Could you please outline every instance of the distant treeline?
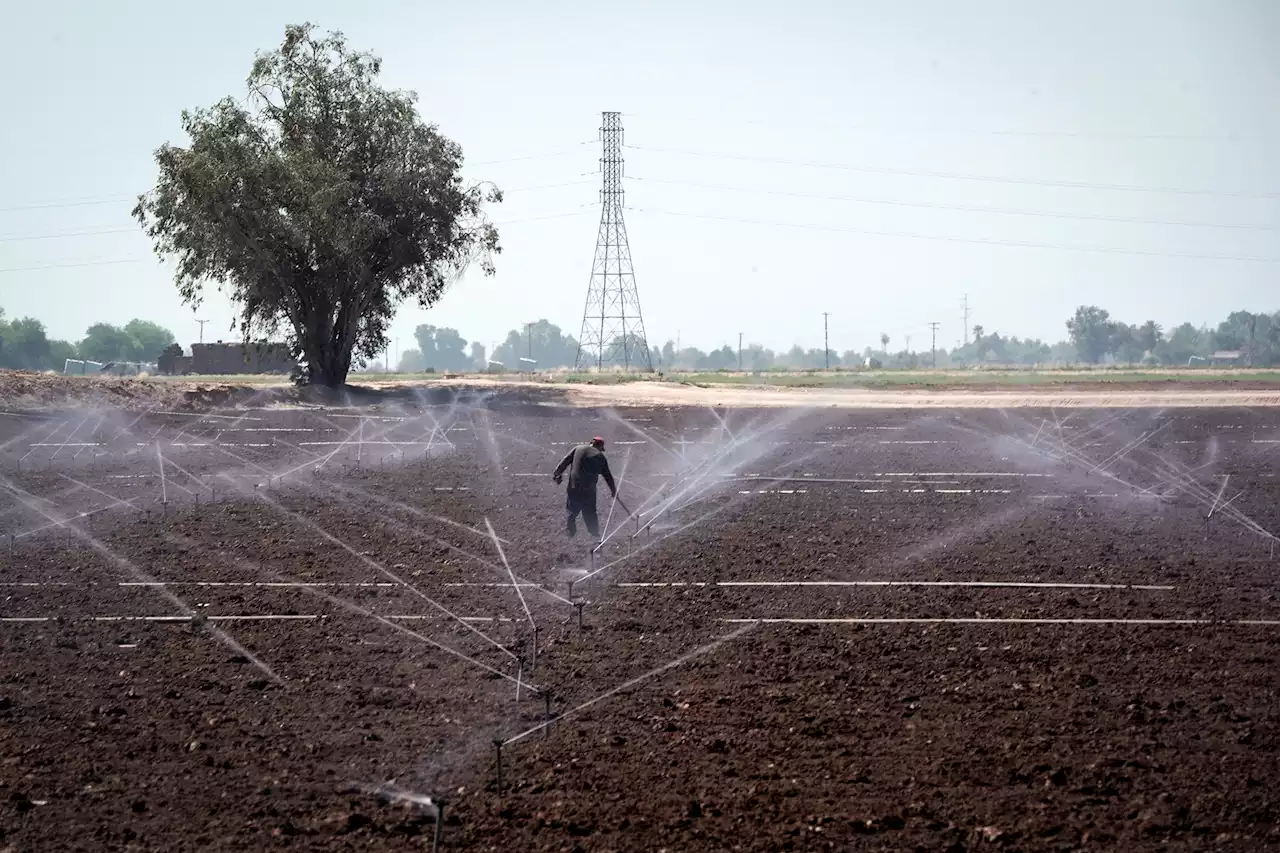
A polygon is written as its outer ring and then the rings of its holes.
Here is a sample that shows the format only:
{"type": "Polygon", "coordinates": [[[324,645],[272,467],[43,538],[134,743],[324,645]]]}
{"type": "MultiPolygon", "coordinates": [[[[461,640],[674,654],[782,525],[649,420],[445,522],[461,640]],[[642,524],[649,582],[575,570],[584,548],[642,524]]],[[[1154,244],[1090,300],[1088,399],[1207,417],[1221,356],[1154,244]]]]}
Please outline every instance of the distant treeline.
{"type": "MultiPolygon", "coordinates": [[[[1107,311],[1096,306],[1081,306],[1066,323],[1067,338],[1055,343],[1004,335],[975,324],[970,342],[954,349],[938,348],[936,366],[1107,364],[1185,365],[1210,361],[1216,353],[1232,353],[1225,361],[1242,366],[1280,366],[1280,313],[1233,312],[1214,328],[1184,323],[1168,331],[1152,320],[1134,326],[1111,318],[1107,311]]],[[[491,355],[477,341],[469,344],[456,329],[422,325],[414,332],[418,347],[403,351],[397,368],[400,372],[485,370],[491,359],[509,369],[519,369],[521,357],[532,360],[538,369],[572,368],[577,360],[578,341],[545,319],[523,329],[512,330],[491,355]]],[[[933,366],[934,353],[893,347],[890,335],[881,334],[878,347],[839,351],[795,346],[783,353],[755,344],[743,345],[740,366],[744,370],[848,368],[865,366],[869,362],[886,367],[917,368],[933,366]]],[[[676,342],[670,340],[652,349],[654,368],[673,370],[733,370],[739,368],[739,353],[735,344],[707,351],[694,347],[676,348],[676,342]]]]}
{"type": "MultiPolygon", "coordinates": [[[[1280,366],[1280,313],[1233,312],[1214,327],[1182,324],[1168,331],[1152,320],[1134,326],[1111,318],[1106,309],[1082,305],[1066,323],[1067,339],[1054,343],[999,334],[976,324],[971,331],[973,340],[959,348],[936,350],[937,367],[959,367],[979,365],[1109,364],[1187,365],[1212,360],[1215,354],[1233,353],[1224,360],[1242,366],[1280,366]]],[[[9,320],[0,307],[0,367],[31,370],[61,370],[67,358],[77,358],[100,362],[155,362],[163,349],[176,341],[169,329],[137,318],[122,326],[100,323],[90,326],[82,339],[76,342],[48,338],[43,322],[30,317],[9,320]]],[[[578,354],[578,341],[545,318],[522,329],[512,329],[491,354],[482,343],[466,341],[456,329],[421,324],[415,331],[416,346],[401,352],[397,368],[402,373],[483,371],[492,363],[519,370],[522,358],[530,359],[538,369],[573,368],[578,354]]],[[[881,334],[877,347],[829,351],[795,346],[781,353],[752,342],[741,349],[742,370],[849,368],[873,363],[886,367],[912,368],[932,366],[934,359],[932,352],[893,347],[890,335],[881,334]]],[[[739,367],[739,349],[729,344],[707,351],[694,347],[676,348],[676,342],[669,340],[651,350],[654,368],[669,370],[733,370],[739,367]]]]}
{"type": "Polygon", "coordinates": [[[61,371],[67,359],[83,359],[102,363],[115,362],[155,362],[164,348],[175,341],[169,330],[149,321],[135,319],[121,327],[103,323],[94,324],[87,329],[84,338],[77,342],[49,338],[42,321],[29,317],[7,320],[4,309],[0,307],[0,368],[39,371],[52,370],[61,371]]]}

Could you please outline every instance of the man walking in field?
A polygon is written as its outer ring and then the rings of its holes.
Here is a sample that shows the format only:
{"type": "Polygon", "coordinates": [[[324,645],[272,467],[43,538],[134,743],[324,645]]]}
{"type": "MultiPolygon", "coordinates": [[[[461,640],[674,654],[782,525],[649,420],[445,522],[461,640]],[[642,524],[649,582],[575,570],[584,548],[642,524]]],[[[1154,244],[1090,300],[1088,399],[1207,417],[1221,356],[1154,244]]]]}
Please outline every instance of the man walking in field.
{"type": "Polygon", "coordinates": [[[597,479],[602,476],[610,490],[612,497],[617,498],[617,488],[604,451],[604,439],[595,436],[590,443],[573,448],[561,461],[553,473],[553,481],[559,485],[567,468],[569,474],[566,505],[567,513],[566,529],[570,538],[576,534],[576,517],[580,512],[589,534],[597,540],[600,535],[596,505],[597,479]]]}

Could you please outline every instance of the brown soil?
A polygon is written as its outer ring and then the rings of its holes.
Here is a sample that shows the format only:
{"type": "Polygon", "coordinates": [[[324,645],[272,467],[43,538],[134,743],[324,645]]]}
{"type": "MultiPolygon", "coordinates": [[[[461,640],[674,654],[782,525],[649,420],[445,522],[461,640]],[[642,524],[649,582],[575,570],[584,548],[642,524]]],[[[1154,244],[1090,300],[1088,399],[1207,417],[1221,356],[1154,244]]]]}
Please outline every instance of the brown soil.
{"type": "Polygon", "coordinates": [[[932,411],[623,410],[619,413],[523,405],[427,407],[387,401],[362,419],[349,410],[234,409],[193,416],[97,411],[0,418],[0,643],[0,850],[429,850],[433,813],[384,792],[449,797],[441,850],[1264,850],[1280,843],[1279,593],[1267,530],[1280,529],[1279,418],[1268,410],[932,411]],[[585,544],[561,536],[563,496],[546,475],[573,440],[604,433],[626,505],[639,512],[651,491],[704,459],[710,488],[639,535],[618,509],[601,564],[621,560],[572,593],[585,603],[583,629],[563,597],[591,565],[585,544]],[[503,748],[504,790],[496,789],[493,739],[508,739],[544,721],[542,695],[516,697],[514,654],[531,654],[530,615],[540,628],[535,685],[552,693],[553,725],[503,748]],[[1002,582],[1114,586],[750,586],[762,582],[1002,582]],[[484,529],[489,520],[523,586],[528,615],[484,529]],[[731,621],[792,618],[869,620],[802,624],[731,621]],[[499,620],[455,622],[443,612],[499,620]],[[179,621],[103,620],[174,615],[179,621]],[[683,664],[641,677],[704,647],[683,664]]]}

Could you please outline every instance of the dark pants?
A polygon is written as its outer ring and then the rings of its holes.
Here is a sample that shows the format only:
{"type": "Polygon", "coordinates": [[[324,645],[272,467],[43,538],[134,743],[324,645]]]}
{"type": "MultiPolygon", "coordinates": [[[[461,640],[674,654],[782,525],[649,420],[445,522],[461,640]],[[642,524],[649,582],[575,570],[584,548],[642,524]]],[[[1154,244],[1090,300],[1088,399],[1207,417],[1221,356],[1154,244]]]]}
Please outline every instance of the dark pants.
{"type": "Polygon", "coordinates": [[[567,514],[566,529],[570,538],[576,534],[576,516],[581,513],[586,529],[591,536],[598,539],[600,534],[599,529],[597,511],[596,491],[594,487],[589,490],[568,490],[566,506],[567,514]]]}

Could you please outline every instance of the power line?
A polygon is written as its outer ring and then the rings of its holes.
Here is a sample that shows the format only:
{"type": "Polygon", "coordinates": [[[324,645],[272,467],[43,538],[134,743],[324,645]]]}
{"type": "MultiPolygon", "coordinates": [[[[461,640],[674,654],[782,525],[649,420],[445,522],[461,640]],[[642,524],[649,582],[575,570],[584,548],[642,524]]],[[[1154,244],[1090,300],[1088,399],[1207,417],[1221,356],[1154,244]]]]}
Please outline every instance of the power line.
{"type": "MultiPolygon", "coordinates": [[[[581,209],[568,212],[510,220],[493,222],[492,225],[500,225],[504,226],[529,222],[549,220],[583,215],[592,212],[585,209],[581,209]]],[[[582,208],[589,208],[595,206],[595,203],[581,205],[582,208]]]]}
{"type": "Polygon", "coordinates": [[[125,258],[108,260],[78,262],[21,267],[0,268],[0,273],[24,272],[40,270],[100,266],[145,262],[149,258],[125,258]]]}
{"type": "Polygon", "coordinates": [[[645,213],[691,218],[790,228],[936,241],[1031,248],[1054,249],[1068,251],[1126,254],[1130,255],[1211,260],[1241,261],[1267,263],[1280,263],[1280,258],[1251,256],[1219,255],[1151,251],[1097,246],[1077,246],[1058,244],[919,234],[907,232],[891,232],[811,224],[805,224],[686,213],[648,208],[628,207],[629,210],[645,213]]]}
{"type": "Polygon", "coordinates": [[[1172,194],[1216,196],[1265,199],[1280,199],[1280,193],[1249,193],[1225,191],[1149,187],[1130,185],[1015,178],[1000,176],[964,174],[895,169],[878,167],[761,157],[714,152],[647,146],[627,145],[626,147],[635,150],[732,160],[824,169],[945,179],[1059,187],[1172,194]]]}
{"type": "Polygon", "coordinates": [[[138,227],[131,228],[111,229],[91,231],[69,232],[29,235],[14,235],[0,236],[0,242],[7,242],[50,239],[130,233],[141,233],[138,227]]]}
{"type": "Polygon", "coordinates": [[[520,187],[509,189],[498,188],[504,193],[521,192],[527,192],[540,190],[591,184],[595,185],[595,181],[586,181],[578,180],[553,184],[549,184],[526,187],[520,187]]]}
{"type": "Polygon", "coordinates": [[[587,142],[579,142],[575,147],[536,154],[486,161],[467,163],[464,159],[464,166],[483,166],[550,158],[572,154],[581,153],[581,146],[598,144],[595,140],[587,142]]]}
{"type": "Polygon", "coordinates": [[[680,116],[626,113],[626,117],[660,121],[693,122],[707,122],[719,125],[752,125],[788,129],[803,127],[808,129],[841,130],[890,136],[929,136],[944,135],[1052,138],[1103,139],[1113,140],[1124,139],[1152,141],[1226,142],[1234,144],[1251,141],[1271,142],[1275,137],[1228,133],[1223,135],[1162,133],[1065,131],[1059,130],[1032,130],[930,127],[906,128],[878,127],[862,124],[823,123],[817,124],[769,119],[735,119],[722,116],[680,116]]]}
{"type": "Polygon", "coordinates": [[[0,212],[9,212],[29,210],[51,208],[112,204],[129,201],[136,201],[136,196],[116,196],[96,199],[73,200],[61,201],[41,202],[24,205],[0,208],[0,212]]]}
{"type": "MultiPolygon", "coordinates": [[[[67,207],[112,204],[128,201],[136,201],[137,195],[123,196],[124,195],[97,199],[40,202],[17,206],[0,208],[0,212],[11,212],[40,209],[53,209],[67,207]]],[[[582,185],[595,183],[591,181],[576,180],[565,182],[524,187],[501,188],[503,193],[515,193],[582,185]]],[[[0,240],[43,239],[45,235],[37,235],[32,237],[20,236],[0,237],[0,240]]],[[[85,232],[86,234],[115,233],[108,231],[100,232],[85,232]]],[[[536,157],[549,155],[533,155],[536,157]]]]}
{"type": "Polygon", "coordinates": [[[1174,226],[1257,230],[1274,231],[1274,226],[1248,223],[1242,224],[1193,222],[1126,217],[1025,210],[917,202],[909,202],[861,197],[818,194],[701,183],[695,182],[632,176],[630,180],[730,191],[795,197],[801,198],[883,205],[912,208],[933,209],[1024,216],[1174,226]]]}
{"type": "MultiPolygon", "coordinates": [[[[123,258],[94,261],[87,261],[19,267],[0,268],[0,273],[9,273],[56,269],[101,266],[144,262],[152,258],[123,258]]],[[[585,215],[591,211],[584,209],[574,211],[496,222],[491,224],[504,226],[539,221],[585,215]]],[[[594,207],[593,203],[581,206],[585,208],[594,207]]]]}

